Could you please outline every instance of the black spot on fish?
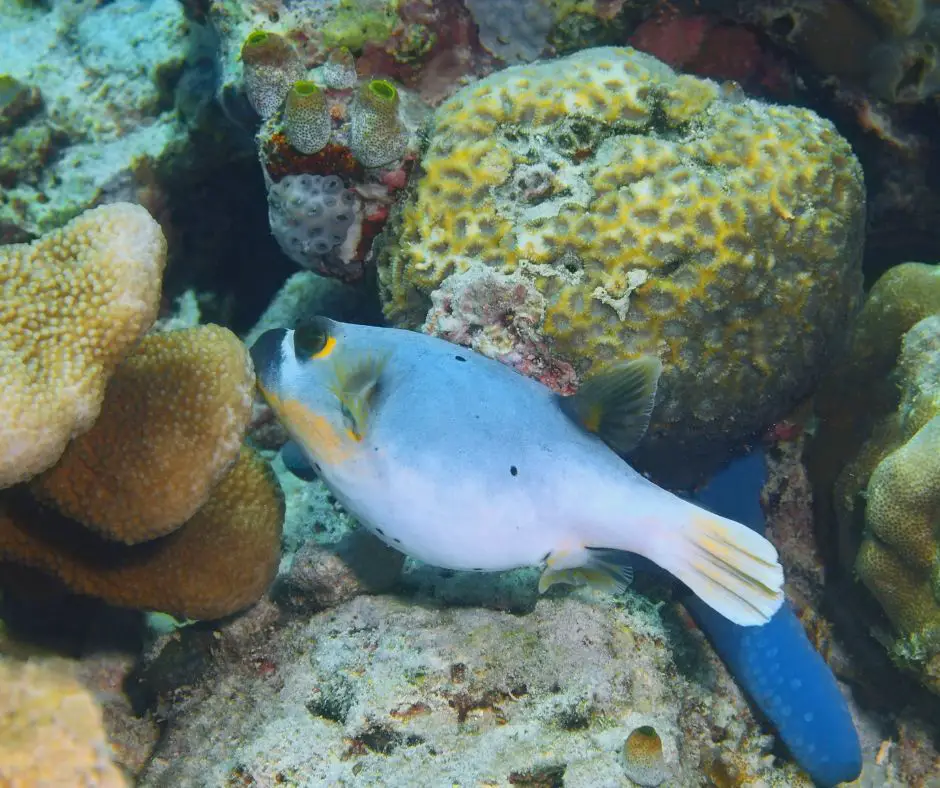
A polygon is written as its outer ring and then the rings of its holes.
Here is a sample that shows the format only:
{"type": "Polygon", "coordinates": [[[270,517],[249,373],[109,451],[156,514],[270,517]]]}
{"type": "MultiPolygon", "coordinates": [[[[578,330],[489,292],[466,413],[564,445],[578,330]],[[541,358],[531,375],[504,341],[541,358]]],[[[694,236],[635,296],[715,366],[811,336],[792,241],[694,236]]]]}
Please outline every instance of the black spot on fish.
{"type": "Polygon", "coordinates": [[[512,476],[516,476],[518,475],[518,471],[517,467],[514,465],[510,467],[510,472],[512,476]]]}
{"type": "Polygon", "coordinates": [[[393,538],[393,542],[394,542],[397,544],[401,544],[401,540],[397,538],[393,538]]]}
{"type": "Polygon", "coordinates": [[[321,469],[318,463],[313,463],[312,468],[313,466],[313,470],[318,474],[322,473],[321,472],[321,469]]]}
{"type": "Polygon", "coordinates": [[[455,358],[457,360],[461,362],[466,362],[467,360],[466,358],[460,355],[456,355],[455,358]]]}
{"type": "Polygon", "coordinates": [[[378,528],[375,528],[376,532],[380,535],[383,535],[384,537],[384,532],[382,529],[378,528]]]}

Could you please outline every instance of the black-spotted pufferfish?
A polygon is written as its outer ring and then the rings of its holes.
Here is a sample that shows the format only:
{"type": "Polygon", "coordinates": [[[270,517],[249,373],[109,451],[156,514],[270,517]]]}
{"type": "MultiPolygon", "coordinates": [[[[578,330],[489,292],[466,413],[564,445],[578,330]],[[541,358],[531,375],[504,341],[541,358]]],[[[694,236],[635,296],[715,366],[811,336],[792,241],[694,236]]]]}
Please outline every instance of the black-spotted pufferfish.
{"type": "Polygon", "coordinates": [[[647,356],[612,366],[585,381],[575,396],[563,397],[505,365],[466,348],[416,332],[342,323],[319,318],[298,330],[274,329],[263,334],[251,349],[261,390],[270,406],[330,490],[352,515],[389,545],[428,564],[450,569],[496,571],[541,564],[540,591],[557,582],[585,582],[612,590],[624,587],[632,577],[629,554],[641,554],[679,579],[709,606],[738,625],[761,625],[783,604],[783,574],[774,545],[746,526],[711,513],[664,490],[632,469],[620,456],[641,438],[648,425],[661,368],[659,360],[647,356]]]}

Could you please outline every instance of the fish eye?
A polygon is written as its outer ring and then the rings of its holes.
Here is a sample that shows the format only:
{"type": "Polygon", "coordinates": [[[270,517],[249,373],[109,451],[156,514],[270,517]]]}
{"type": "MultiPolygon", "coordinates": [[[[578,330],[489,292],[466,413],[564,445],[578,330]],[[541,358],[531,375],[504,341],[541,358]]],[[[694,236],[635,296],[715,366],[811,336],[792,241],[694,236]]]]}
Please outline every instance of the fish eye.
{"type": "Polygon", "coordinates": [[[335,340],[331,335],[326,321],[318,319],[304,324],[295,329],[294,336],[294,345],[295,355],[299,358],[310,359],[324,357],[329,354],[335,344],[335,340]]]}

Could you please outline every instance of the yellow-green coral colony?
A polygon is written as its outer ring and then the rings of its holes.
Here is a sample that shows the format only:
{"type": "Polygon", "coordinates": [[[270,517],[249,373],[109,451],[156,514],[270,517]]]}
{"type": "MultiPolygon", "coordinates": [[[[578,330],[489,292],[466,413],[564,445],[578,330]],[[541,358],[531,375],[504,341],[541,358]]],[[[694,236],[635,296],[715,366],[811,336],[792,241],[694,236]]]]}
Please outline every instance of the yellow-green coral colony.
{"type": "Polygon", "coordinates": [[[256,29],[245,38],[241,51],[246,94],[253,108],[264,119],[270,118],[279,110],[292,85],[303,77],[303,68],[298,55],[289,41],[276,33],[256,29]]]}
{"type": "Polygon", "coordinates": [[[378,264],[386,315],[400,326],[417,327],[425,322],[431,297],[446,281],[484,266],[535,287],[546,302],[541,330],[559,358],[580,370],[651,352],[665,363],[663,393],[654,416],[651,439],[682,440],[688,453],[714,451],[720,442],[742,436],[773,420],[808,388],[828,342],[838,337],[859,295],[864,198],[860,164],[832,124],[806,109],[724,98],[715,82],[677,74],[658,60],[628,48],[597,48],[553,61],[506,69],[465,87],[437,109],[419,177],[399,210],[378,264]],[[553,173],[538,189],[517,189],[521,175],[547,165],[553,173]]]}
{"type": "Polygon", "coordinates": [[[297,151],[304,154],[313,154],[321,150],[329,141],[331,134],[331,122],[330,113],[324,93],[314,82],[302,80],[294,83],[287,95],[284,113],[284,130],[289,143],[297,151]]]}
{"type": "Polygon", "coordinates": [[[356,159],[366,167],[380,167],[401,158],[406,149],[408,137],[399,117],[399,98],[397,88],[387,80],[374,79],[361,86],[353,106],[350,134],[350,148],[356,159]]]}

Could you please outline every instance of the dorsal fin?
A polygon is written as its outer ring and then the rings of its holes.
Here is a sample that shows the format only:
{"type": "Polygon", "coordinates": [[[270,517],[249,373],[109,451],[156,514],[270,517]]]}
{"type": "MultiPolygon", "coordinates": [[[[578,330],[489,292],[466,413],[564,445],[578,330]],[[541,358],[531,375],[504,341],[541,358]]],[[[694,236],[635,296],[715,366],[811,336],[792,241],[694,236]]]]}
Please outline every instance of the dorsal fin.
{"type": "Polygon", "coordinates": [[[370,356],[355,360],[350,364],[335,362],[334,367],[337,382],[331,389],[339,400],[351,434],[357,440],[361,440],[366,432],[375,398],[379,390],[381,375],[387,360],[386,356],[370,356]]]}
{"type": "Polygon", "coordinates": [[[586,430],[595,434],[616,452],[624,454],[634,448],[648,428],[662,366],[661,362],[653,356],[644,356],[616,364],[585,380],[575,395],[559,398],[560,405],[567,415],[586,430]]]}

